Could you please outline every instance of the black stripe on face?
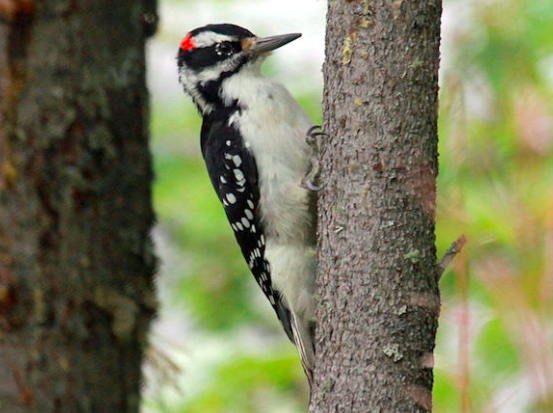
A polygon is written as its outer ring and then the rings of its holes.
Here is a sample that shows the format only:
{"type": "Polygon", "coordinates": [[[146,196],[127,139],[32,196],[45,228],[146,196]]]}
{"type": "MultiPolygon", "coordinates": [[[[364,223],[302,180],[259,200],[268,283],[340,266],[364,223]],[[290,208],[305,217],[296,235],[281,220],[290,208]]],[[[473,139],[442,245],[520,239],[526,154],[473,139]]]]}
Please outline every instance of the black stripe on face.
{"type": "Polygon", "coordinates": [[[222,41],[208,47],[197,48],[187,51],[179,48],[178,59],[179,68],[184,65],[196,71],[215,65],[242,51],[242,47],[240,41],[222,41]]]}

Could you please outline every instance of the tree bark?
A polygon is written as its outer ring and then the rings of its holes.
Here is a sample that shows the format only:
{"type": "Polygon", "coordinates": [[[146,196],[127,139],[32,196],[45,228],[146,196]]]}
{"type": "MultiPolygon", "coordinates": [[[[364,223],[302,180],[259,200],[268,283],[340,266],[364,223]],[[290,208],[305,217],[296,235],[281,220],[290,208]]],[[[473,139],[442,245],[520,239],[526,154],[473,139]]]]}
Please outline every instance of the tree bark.
{"type": "Polygon", "coordinates": [[[0,5],[0,411],[13,413],[72,412],[138,412],[139,384],[147,329],[155,308],[153,285],[154,259],[150,237],[153,215],[150,197],[152,174],[148,142],[148,119],[144,48],[146,34],[151,34],[155,25],[155,6],[152,0],[129,1],[107,0],[1,0],[0,5]]]}
{"type": "Polygon", "coordinates": [[[426,412],[432,409],[433,353],[440,304],[435,248],[435,194],[438,169],[437,154],[437,102],[441,5],[440,0],[404,1],[378,0],[332,1],[328,5],[324,108],[324,128],[329,137],[322,142],[321,157],[323,190],[319,199],[319,236],[318,315],[316,380],[310,412],[426,412]]]}

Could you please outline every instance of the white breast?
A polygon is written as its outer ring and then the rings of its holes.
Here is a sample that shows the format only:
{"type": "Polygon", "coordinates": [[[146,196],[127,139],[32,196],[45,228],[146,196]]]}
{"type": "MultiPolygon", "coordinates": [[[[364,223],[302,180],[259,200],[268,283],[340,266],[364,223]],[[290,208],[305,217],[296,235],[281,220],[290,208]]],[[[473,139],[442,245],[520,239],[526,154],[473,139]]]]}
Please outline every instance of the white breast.
{"type": "Polygon", "coordinates": [[[223,84],[224,98],[231,100],[237,99],[244,110],[238,115],[232,118],[232,122],[239,127],[241,133],[256,160],[259,176],[261,192],[260,206],[263,219],[267,225],[268,235],[275,235],[288,241],[305,242],[305,231],[308,220],[308,191],[300,186],[307,169],[309,149],[305,140],[307,131],[314,123],[298,103],[281,84],[261,75],[256,67],[251,67],[227,79],[223,84]]]}

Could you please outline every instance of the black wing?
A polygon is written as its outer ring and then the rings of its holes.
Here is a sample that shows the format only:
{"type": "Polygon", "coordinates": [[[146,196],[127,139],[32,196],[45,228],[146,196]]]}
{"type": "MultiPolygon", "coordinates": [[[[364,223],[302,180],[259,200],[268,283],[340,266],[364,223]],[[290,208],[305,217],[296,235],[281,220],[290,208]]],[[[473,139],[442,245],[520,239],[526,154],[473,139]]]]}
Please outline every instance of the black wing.
{"type": "Polygon", "coordinates": [[[259,213],[259,202],[260,196],[258,182],[258,174],[255,160],[250,151],[246,148],[239,132],[235,127],[227,125],[226,120],[208,122],[204,121],[202,128],[202,152],[212,184],[223,206],[243,255],[254,277],[276,312],[290,340],[294,343],[291,325],[291,313],[283,301],[280,292],[274,289],[271,281],[270,266],[265,257],[265,237],[259,213]]]}

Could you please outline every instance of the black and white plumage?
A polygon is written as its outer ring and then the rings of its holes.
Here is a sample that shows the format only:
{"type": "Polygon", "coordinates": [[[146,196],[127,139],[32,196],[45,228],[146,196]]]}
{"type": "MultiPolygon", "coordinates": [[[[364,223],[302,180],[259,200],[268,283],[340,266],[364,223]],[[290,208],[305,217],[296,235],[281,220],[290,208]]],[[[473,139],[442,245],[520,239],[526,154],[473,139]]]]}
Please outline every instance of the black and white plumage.
{"type": "Polygon", "coordinates": [[[179,80],[202,114],[201,149],[211,181],[221,202],[245,259],[257,282],[275,310],[290,340],[297,346],[303,366],[310,383],[313,379],[314,357],[314,308],[313,297],[316,249],[315,244],[316,213],[313,193],[302,186],[302,180],[309,168],[309,148],[304,138],[314,123],[282,84],[261,75],[261,64],[270,51],[301,36],[296,34],[259,38],[247,30],[234,25],[222,24],[201,27],[188,33],[182,42],[178,54],[179,80]]]}

